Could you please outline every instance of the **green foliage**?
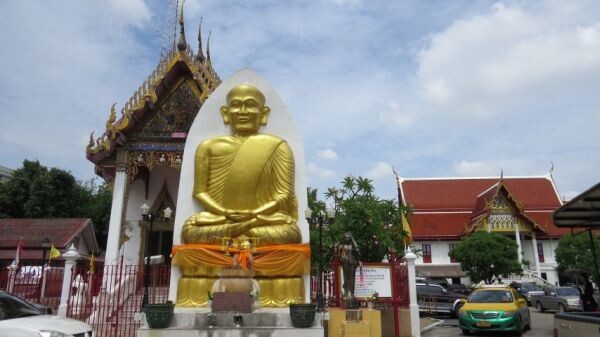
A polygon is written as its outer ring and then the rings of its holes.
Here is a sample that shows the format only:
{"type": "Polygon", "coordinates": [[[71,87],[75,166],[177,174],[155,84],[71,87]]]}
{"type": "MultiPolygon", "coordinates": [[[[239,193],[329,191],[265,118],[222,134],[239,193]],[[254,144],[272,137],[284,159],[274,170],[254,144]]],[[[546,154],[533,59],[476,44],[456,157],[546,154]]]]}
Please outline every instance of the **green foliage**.
{"type": "MultiPolygon", "coordinates": [[[[362,261],[373,262],[380,262],[391,247],[400,252],[404,251],[403,237],[404,233],[402,229],[401,212],[407,210],[399,207],[397,201],[381,199],[375,196],[372,180],[365,178],[348,176],[341,182],[342,188],[329,187],[325,195],[326,199],[331,200],[336,212],[336,216],[333,223],[323,229],[323,251],[325,264],[330,265],[334,244],[341,242],[342,237],[345,232],[351,232],[359,247],[362,261]]],[[[325,203],[317,200],[316,190],[309,188],[309,208],[325,210],[325,203]]],[[[318,252],[318,227],[311,228],[311,248],[313,252],[318,252]]],[[[313,254],[313,264],[315,259],[318,254],[313,254]]]]}
{"type": "Polygon", "coordinates": [[[76,180],[70,172],[55,168],[48,168],[42,165],[37,161],[31,161],[25,160],[22,167],[13,172],[13,177],[0,185],[0,218],[91,218],[95,227],[98,240],[101,247],[105,246],[104,233],[109,223],[110,209],[112,195],[106,184],[98,185],[94,179],[83,183],[76,180]]]}
{"type": "Polygon", "coordinates": [[[515,241],[505,236],[496,233],[480,232],[476,232],[473,234],[463,238],[449,254],[449,256],[454,257],[461,265],[462,270],[466,272],[474,282],[484,281],[490,283],[495,276],[502,276],[506,277],[508,274],[521,273],[522,269],[518,257],[518,247],[515,241]]]}
{"type": "MultiPolygon", "coordinates": [[[[593,255],[591,249],[589,236],[588,232],[584,232],[573,235],[565,235],[560,238],[558,245],[555,251],[556,260],[558,264],[557,270],[559,273],[563,273],[568,269],[578,269],[585,272],[589,275],[595,275],[595,269],[593,259],[593,255]]],[[[600,239],[597,235],[593,235],[596,251],[596,256],[600,264],[600,239]]],[[[597,283],[600,281],[597,276],[593,279],[597,283]]]]}

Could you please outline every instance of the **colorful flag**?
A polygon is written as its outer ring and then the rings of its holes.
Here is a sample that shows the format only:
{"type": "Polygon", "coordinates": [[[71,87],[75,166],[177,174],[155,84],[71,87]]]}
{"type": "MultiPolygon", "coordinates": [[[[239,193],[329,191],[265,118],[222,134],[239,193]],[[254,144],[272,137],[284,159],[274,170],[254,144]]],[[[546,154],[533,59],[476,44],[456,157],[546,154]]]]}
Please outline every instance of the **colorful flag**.
{"type": "Polygon", "coordinates": [[[94,256],[93,252],[92,254],[89,262],[89,271],[90,273],[94,273],[95,271],[94,256]]]}
{"type": "Polygon", "coordinates": [[[49,256],[49,260],[53,259],[54,258],[60,257],[61,255],[60,251],[51,244],[50,252],[49,256]]]}
{"type": "Polygon", "coordinates": [[[18,265],[20,260],[20,258],[23,254],[22,240],[19,240],[16,252],[15,258],[13,262],[14,265],[18,265]]]}
{"type": "Polygon", "coordinates": [[[412,233],[409,222],[408,221],[406,217],[405,212],[404,210],[401,210],[401,215],[402,229],[404,233],[404,239],[403,239],[406,246],[409,246],[413,241],[412,233]]]}

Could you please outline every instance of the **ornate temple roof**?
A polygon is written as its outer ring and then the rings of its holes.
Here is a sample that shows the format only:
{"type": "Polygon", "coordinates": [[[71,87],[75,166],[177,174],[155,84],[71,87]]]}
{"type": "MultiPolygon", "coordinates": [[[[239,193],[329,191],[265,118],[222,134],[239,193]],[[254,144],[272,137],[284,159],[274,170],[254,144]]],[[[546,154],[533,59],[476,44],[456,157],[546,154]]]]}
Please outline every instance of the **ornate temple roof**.
{"type": "Polygon", "coordinates": [[[413,214],[410,221],[414,237],[419,240],[456,240],[465,233],[465,228],[471,226],[473,222],[489,212],[489,203],[500,191],[504,191],[526,220],[533,222],[535,228],[539,229],[538,238],[549,237],[557,237],[569,231],[555,227],[552,218],[552,212],[563,204],[562,203],[550,175],[542,176],[491,178],[457,178],[401,179],[400,183],[402,200],[413,208],[413,214]]]}
{"type": "Polygon", "coordinates": [[[94,163],[96,168],[96,174],[108,180],[113,180],[116,163],[116,153],[118,148],[125,148],[137,142],[172,143],[170,148],[171,152],[182,152],[183,144],[192,121],[200,106],[205,102],[207,98],[221,82],[211,63],[210,50],[210,33],[205,56],[203,50],[201,28],[198,34],[199,49],[195,55],[186,40],[183,19],[183,11],[179,19],[180,31],[178,41],[171,51],[162,57],[155,69],[125,104],[121,109],[119,117],[115,109],[116,103],[112,105],[102,136],[95,138],[92,131],[86,150],[86,158],[94,163]],[[150,131],[156,131],[159,123],[152,119],[165,104],[175,105],[170,110],[193,110],[185,117],[186,121],[182,122],[178,116],[167,116],[162,124],[162,133],[150,132],[144,129],[147,124],[154,124],[154,129],[150,131]],[[179,95],[178,101],[173,102],[171,97],[179,95]],[[138,133],[144,133],[145,137],[134,137],[138,133]],[[172,126],[179,123],[176,128],[172,126]]]}

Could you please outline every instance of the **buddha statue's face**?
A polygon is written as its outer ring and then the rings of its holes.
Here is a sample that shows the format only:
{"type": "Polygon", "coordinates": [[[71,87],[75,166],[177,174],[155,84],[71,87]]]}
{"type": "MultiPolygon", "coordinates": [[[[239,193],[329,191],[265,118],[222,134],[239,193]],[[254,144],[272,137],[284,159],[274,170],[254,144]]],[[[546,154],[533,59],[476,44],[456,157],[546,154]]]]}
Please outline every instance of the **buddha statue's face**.
{"type": "Polygon", "coordinates": [[[225,124],[229,124],[235,136],[236,135],[249,135],[257,133],[261,125],[266,125],[268,115],[270,108],[265,105],[265,99],[263,94],[255,87],[248,85],[240,85],[232,89],[227,96],[227,105],[221,107],[221,113],[225,124]]]}

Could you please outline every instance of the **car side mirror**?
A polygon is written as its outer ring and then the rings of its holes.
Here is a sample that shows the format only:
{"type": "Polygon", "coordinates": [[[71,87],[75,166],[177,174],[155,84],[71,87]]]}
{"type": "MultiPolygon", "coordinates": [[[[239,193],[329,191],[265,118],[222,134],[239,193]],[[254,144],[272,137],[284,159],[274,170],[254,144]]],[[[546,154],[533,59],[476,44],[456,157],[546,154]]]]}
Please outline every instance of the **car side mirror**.
{"type": "Polygon", "coordinates": [[[444,289],[442,289],[442,294],[448,294],[448,291],[444,289]]]}
{"type": "Polygon", "coordinates": [[[458,303],[457,305],[460,306],[464,305],[467,301],[465,300],[467,299],[460,299],[459,298],[458,303]]]}
{"type": "Polygon", "coordinates": [[[517,302],[519,303],[517,304],[522,304],[522,305],[526,304],[526,300],[522,298],[519,298],[517,302]]]}

